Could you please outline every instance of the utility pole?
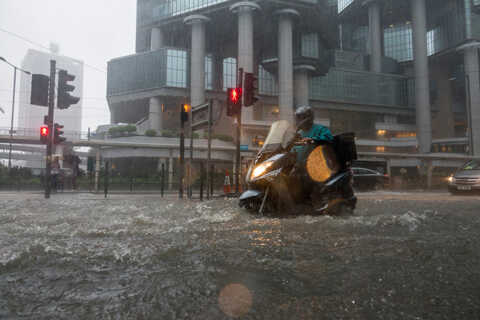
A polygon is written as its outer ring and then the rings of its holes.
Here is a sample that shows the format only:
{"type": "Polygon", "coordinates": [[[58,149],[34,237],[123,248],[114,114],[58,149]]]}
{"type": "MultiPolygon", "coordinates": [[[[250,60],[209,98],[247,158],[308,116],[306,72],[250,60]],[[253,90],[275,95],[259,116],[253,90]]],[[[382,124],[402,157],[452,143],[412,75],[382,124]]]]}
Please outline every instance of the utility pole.
{"type": "Polygon", "coordinates": [[[54,107],[55,95],[55,90],[56,60],[50,60],[50,77],[49,88],[48,111],[48,117],[47,115],[48,123],[48,131],[49,135],[47,140],[46,153],[46,164],[45,187],[45,197],[47,200],[50,196],[51,188],[51,172],[52,150],[52,144],[54,135],[53,132],[54,107]]]}
{"type": "Polygon", "coordinates": [[[8,168],[9,175],[11,172],[11,160],[12,150],[13,130],[14,117],[15,101],[16,79],[17,69],[18,68],[14,67],[14,75],[12,104],[12,112],[11,119],[10,132],[9,149],[8,168]]]}

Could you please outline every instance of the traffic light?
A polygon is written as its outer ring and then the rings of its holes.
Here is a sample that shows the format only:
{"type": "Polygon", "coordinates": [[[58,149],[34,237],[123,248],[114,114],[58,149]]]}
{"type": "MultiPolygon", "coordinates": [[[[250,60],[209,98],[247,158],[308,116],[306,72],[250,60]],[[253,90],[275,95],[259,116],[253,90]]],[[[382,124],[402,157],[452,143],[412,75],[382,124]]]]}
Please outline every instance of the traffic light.
{"type": "Polygon", "coordinates": [[[59,109],[65,109],[70,107],[70,106],[78,103],[80,99],[79,97],[70,96],[70,92],[74,91],[75,87],[67,83],[75,80],[75,76],[70,74],[65,70],[60,70],[58,76],[59,77],[58,82],[58,96],[57,105],[59,109]]]}
{"type": "Polygon", "coordinates": [[[190,106],[187,104],[182,104],[181,107],[181,119],[182,123],[187,122],[189,119],[188,113],[190,109],[190,106]]]}
{"type": "Polygon", "coordinates": [[[252,73],[245,73],[245,82],[244,86],[245,90],[244,105],[246,107],[254,105],[258,98],[255,96],[257,88],[256,85],[256,81],[259,79],[252,73]]]}
{"type": "Polygon", "coordinates": [[[47,125],[42,125],[40,128],[40,140],[42,144],[47,144],[49,134],[49,130],[47,125]]]}
{"type": "Polygon", "coordinates": [[[31,93],[31,98],[30,103],[33,105],[44,106],[48,106],[49,84],[49,77],[41,74],[32,74],[31,93]]]}
{"type": "Polygon", "coordinates": [[[54,126],[54,144],[56,145],[61,143],[65,141],[66,139],[67,138],[60,136],[65,132],[61,130],[65,127],[64,126],[57,123],[55,123],[54,126]]]}
{"type": "Polygon", "coordinates": [[[242,89],[240,88],[228,88],[227,91],[227,116],[231,117],[240,114],[241,110],[242,93],[242,89]]]}

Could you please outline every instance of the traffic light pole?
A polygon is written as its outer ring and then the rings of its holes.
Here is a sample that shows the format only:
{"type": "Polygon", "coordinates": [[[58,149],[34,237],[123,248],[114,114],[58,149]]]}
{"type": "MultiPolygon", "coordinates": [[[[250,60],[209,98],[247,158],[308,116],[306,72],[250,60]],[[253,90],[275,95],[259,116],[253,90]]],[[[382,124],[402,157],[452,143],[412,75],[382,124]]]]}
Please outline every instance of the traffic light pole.
{"type": "Polygon", "coordinates": [[[54,109],[55,93],[55,86],[56,64],[56,60],[50,60],[50,76],[49,89],[48,112],[48,134],[46,149],[46,163],[45,186],[45,197],[46,199],[50,198],[51,188],[51,168],[52,154],[53,130],[54,109]]]}
{"type": "MultiPolygon", "coordinates": [[[[236,148],[236,153],[235,176],[235,191],[238,196],[239,194],[239,187],[240,167],[241,169],[240,160],[240,148],[241,132],[242,118],[241,120],[242,109],[240,109],[236,116],[237,122],[236,137],[237,135],[236,148]]],[[[243,68],[239,68],[239,77],[237,81],[237,87],[242,89],[243,91],[243,68]]],[[[243,102],[241,104],[243,107],[243,102]]]]}
{"type": "Polygon", "coordinates": [[[183,191],[184,175],[184,153],[185,149],[184,140],[185,139],[184,134],[184,130],[183,109],[183,105],[181,105],[180,116],[180,122],[181,126],[180,133],[180,163],[179,168],[180,166],[179,173],[179,199],[183,199],[183,191]]]}

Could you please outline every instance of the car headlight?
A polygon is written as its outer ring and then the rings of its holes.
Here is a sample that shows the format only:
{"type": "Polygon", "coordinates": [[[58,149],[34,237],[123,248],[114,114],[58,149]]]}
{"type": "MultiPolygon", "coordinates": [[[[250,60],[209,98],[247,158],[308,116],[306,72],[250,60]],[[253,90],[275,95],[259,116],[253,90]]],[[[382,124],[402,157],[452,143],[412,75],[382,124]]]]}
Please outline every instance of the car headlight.
{"type": "Polygon", "coordinates": [[[265,173],[265,172],[273,163],[273,161],[267,161],[269,162],[264,162],[255,167],[252,173],[251,178],[252,179],[254,179],[260,176],[265,173]]]}

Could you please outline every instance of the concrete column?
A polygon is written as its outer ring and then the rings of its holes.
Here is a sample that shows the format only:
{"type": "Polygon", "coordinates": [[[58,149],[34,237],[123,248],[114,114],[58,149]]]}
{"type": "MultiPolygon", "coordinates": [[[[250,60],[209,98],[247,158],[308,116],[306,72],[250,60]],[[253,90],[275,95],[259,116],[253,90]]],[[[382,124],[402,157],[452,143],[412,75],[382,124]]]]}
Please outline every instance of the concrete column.
{"type": "Polygon", "coordinates": [[[161,105],[162,105],[161,101],[159,97],[152,97],[151,99],[150,97],[149,108],[149,128],[157,131],[158,135],[163,128],[162,121],[162,114],[161,105]]]}
{"type": "MultiPolygon", "coordinates": [[[[149,128],[155,130],[159,133],[163,128],[162,123],[161,102],[159,97],[151,97],[149,103],[149,128]]],[[[157,27],[153,27],[151,31],[151,35],[150,50],[153,51],[159,50],[164,44],[164,35],[162,29],[157,27]]]]}
{"type": "Polygon", "coordinates": [[[379,3],[375,0],[366,1],[366,5],[368,5],[369,29],[369,42],[370,46],[369,50],[370,56],[370,71],[378,73],[382,72],[381,71],[382,59],[382,31],[383,31],[381,23],[381,8],[379,3]]]}
{"type": "Polygon", "coordinates": [[[202,15],[192,15],[184,18],[184,23],[191,25],[191,54],[190,81],[191,79],[190,88],[190,98],[192,107],[205,103],[205,61],[206,51],[205,28],[205,23],[209,21],[210,19],[202,15]]]}
{"type": "Polygon", "coordinates": [[[164,46],[164,36],[163,31],[162,29],[158,27],[154,27],[151,31],[151,35],[150,50],[153,51],[159,50],[160,48],[164,46]]]}
{"type": "Polygon", "coordinates": [[[309,105],[309,71],[315,71],[315,68],[313,66],[305,65],[299,65],[294,67],[294,96],[295,108],[305,105],[309,105]]]}
{"type": "Polygon", "coordinates": [[[300,15],[296,10],[290,9],[284,9],[274,12],[278,17],[278,65],[279,99],[280,119],[289,121],[293,123],[293,106],[294,102],[293,87],[293,17],[300,15]]]}
{"type": "MultiPolygon", "coordinates": [[[[238,15],[238,47],[237,68],[243,68],[244,73],[249,72],[254,72],[254,52],[253,41],[254,37],[253,12],[261,9],[259,5],[253,2],[245,1],[234,3],[230,8],[230,10],[238,15]]],[[[242,108],[242,121],[253,120],[253,108],[242,108]]]]}
{"type": "Polygon", "coordinates": [[[429,84],[429,72],[427,50],[426,31],[426,11],[425,0],[411,0],[412,8],[413,41],[414,57],[415,91],[416,109],[417,138],[419,146],[419,152],[428,154],[431,150],[432,132],[431,127],[431,116],[429,84]]]}
{"type": "Polygon", "coordinates": [[[469,107],[467,110],[468,130],[467,134],[469,138],[472,150],[470,150],[471,154],[476,156],[480,156],[480,88],[479,65],[479,55],[478,50],[480,43],[475,43],[475,44],[465,49],[464,55],[465,73],[467,80],[466,84],[468,85],[466,92],[467,94],[466,100],[469,107]]]}

